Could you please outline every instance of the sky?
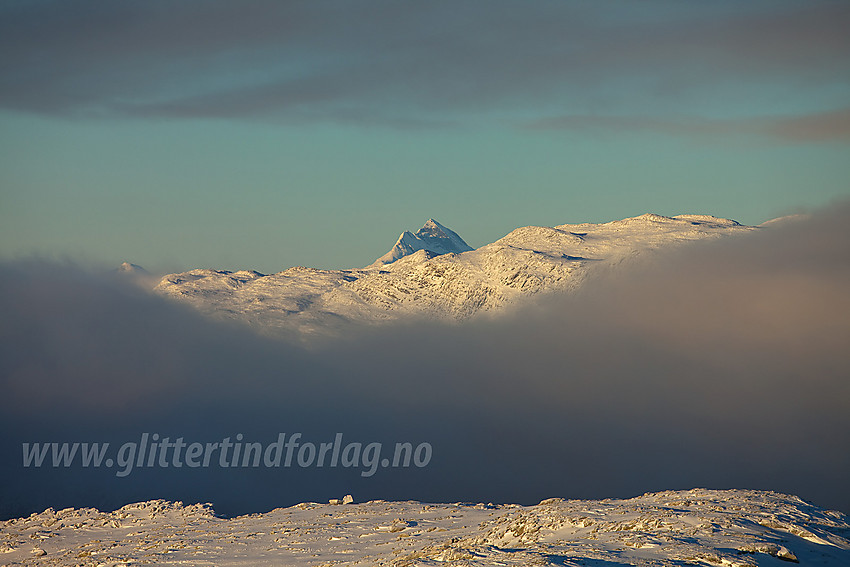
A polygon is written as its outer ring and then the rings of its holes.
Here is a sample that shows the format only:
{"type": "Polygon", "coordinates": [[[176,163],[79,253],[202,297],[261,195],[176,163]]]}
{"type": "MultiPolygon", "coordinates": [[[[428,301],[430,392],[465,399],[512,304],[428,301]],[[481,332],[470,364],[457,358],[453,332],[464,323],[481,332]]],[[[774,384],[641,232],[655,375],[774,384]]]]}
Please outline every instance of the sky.
{"type": "Polygon", "coordinates": [[[349,2],[150,0],[94,1],[0,0],[0,260],[28,257],[64,259],[110,268],[126,260],[158,273],[204,267],[275,272],[294,265],[336,268],[364,266],[388,250],[403,230],[414,230],[433,217],[476,247],[494,241],[518,226],[610,221],[647,212],[713,214],[751,224],[833,202],[850,194],[850,4],[843,0],[719,0],[467,1],[399,2],[384,0],[349,2]]]}

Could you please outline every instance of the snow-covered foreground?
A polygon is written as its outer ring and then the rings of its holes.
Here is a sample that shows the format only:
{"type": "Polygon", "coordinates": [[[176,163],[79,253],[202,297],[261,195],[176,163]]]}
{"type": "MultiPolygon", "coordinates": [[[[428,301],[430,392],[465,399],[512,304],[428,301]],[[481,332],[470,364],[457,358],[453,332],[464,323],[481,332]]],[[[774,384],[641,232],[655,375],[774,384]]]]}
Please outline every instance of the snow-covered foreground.
{"type": "Polygon", "coordinates": [[[345,505],[308,503],[230,519],[216,517],[209,506],[156,501],[131,504],[109,514],[92,509],[47,510],[29,517],[3,522],[0,555],[5,565],[281,565],[585,565],[599,567],[622,564],[651,565],[782,565],[783,560],[808,565],[850,565],[850,524],[842,513],[824,510],[792,496],[760,491],[695,489],[688,491],[667,491],[625,500],[588,501],[551,499],[534,506],[479,504],[434,504],[378,501],[345,505]]]}

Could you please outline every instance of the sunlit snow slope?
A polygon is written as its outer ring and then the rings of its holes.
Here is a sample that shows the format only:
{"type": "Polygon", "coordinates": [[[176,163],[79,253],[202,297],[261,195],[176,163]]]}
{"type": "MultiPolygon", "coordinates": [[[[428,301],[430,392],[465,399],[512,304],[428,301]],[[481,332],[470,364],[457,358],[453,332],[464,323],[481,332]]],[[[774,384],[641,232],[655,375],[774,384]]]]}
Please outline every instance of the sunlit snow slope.
{"type": "Polygon", "coordinates": [[[184,505],[160,500],[128,505],[112,513],[88,509],[47,510],[41,513],[0,523],[0,557],[6,565],[93,565],[277,566],[361,565],[376,566],[458,565],[477,566],[508,565],[596,566],[639,565],[778,566],[790,561],[802,565],[850,566],[850,524],[842,513],[821,509],[792,496],[760,491],[695,489],[688,491],[654,493],[626,500],[583,501],[551,499],[534,506],[480,504],[435,504],[379,501],[341,505],[310,503],[230,519],[218,518],[207,505],[184,505]]]}

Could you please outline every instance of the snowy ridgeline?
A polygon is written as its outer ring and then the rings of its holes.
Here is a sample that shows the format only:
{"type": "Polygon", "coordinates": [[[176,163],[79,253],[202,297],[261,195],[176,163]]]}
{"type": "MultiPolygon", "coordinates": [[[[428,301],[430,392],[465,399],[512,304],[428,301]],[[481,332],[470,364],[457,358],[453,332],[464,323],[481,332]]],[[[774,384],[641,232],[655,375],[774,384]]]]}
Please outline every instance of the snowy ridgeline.
{"type": "Polygon", "coordinates": [[[649,214],[603,224],[562,225],[553,228],[533,226],[516,229],[498,241],[473,250],[455,233],[431,219],[416,233],[404,232],[389,252],[363,269],[330,270],[296,267],[268,276],[252,270],[235,271],[200,269],[165,276],[154,289],[161,294],[192,304],[203,312],[247,322],[266,332],[332,333],[347,322],[379,322],[409,315],[451,320],[459,320],[500,309],[519,298],[548,290],[575,290],[593,268],[618,264],[641,254],[680,243],[755,230],[732,221],[704,215],[683,215],[672,217],[649,214]]]}
{"type": "Polygon", "coordinates": [[[842,513],[823,510],[792,496],[760,491],[696,489],[648,494],[628,500],[586,501],[551,499],[534,506],[479,504],[435,504],[376,501],[359,504],[328,504],[308,503],[230,519],[216,517],[209,505],[186,505],[158,500],[129,505],[109,514],[92,509],[49,510],[29,517],[1,522],[0,556],[5,565],[215,565],[219,566],[418,565],[590,565],[600,567],[618,565],[782,565],[782,560],[807,565],[850,566],[850,523],[842,513]]]}

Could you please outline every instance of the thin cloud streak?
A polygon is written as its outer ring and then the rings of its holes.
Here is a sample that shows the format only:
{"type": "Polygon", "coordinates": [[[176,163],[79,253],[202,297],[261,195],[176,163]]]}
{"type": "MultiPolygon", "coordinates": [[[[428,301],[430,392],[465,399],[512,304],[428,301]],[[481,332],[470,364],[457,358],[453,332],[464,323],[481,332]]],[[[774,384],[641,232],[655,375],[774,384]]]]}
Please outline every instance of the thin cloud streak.
{"type": "Polygon", "coordinates": [[[800,142],[845,141],[850,140],[850,107],[830,112],[826,112],[814,115],[787,118],[783,120],[777,120],[768,126],[769,134],[784,140],[800,142]]]}
{"type": "Polygon", "coordinates": [[[534,130],[552,130],[620,133],[651,132],[669,135],[696,138],[725,140],[732,136],[746,136],[764,138],[786,143],[850,142],[850,107],[837,110],[805,115],[793,116],[749,118],[734,120],[723,120],[692,117],[589,116],[583,115],[558,116],[541,119],[524,125],[523,128],[534,130]]]}

